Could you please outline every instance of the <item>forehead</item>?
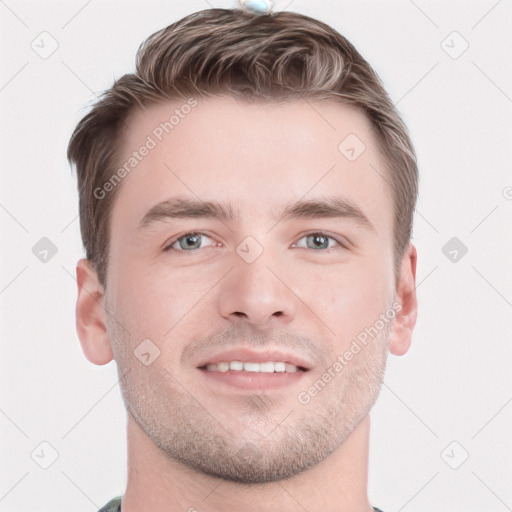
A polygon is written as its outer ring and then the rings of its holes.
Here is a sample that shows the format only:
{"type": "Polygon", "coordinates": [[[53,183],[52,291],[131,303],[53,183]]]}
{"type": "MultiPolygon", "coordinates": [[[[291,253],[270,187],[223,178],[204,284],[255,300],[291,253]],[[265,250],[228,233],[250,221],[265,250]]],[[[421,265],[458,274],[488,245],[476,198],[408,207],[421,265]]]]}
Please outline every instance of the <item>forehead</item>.
{"type": "Polygon", "coordinates": [[[134,112],[128,121],[117,167],[125,169],[112,214],[113,225],[122,218],[126,228],[134,229],[149,209],[157,203],[176,196],[202,200],[220,200],[236,207],[240,219],[269,212],[275,217],[285,204],[301,199],[338,194],[359,205],[385,230],[391,221],[391,190],[387,182],[387,173],[369,122],[363,114],[354,108],[334,101],[300,101],[258,104],[243,102],[227,97],[165,102],[134,112]]]}

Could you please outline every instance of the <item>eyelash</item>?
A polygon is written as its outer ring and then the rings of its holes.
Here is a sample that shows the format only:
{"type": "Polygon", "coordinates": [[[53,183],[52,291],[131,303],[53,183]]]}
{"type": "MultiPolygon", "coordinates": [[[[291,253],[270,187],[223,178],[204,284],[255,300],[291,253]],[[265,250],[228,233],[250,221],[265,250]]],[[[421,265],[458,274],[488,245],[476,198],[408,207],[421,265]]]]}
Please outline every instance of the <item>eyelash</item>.
{"type": "MultiPolygon", "coordinates": [[[[166,252],[174,251],[180,253],[190,253],[194,254],[201,249],[194,249],[189,251],[180,249],[173,249],[172,246],[178,241],[191,235],[200,235],[212,239],[206,233],[200,232],[189,232],[173,239],[169,244],[164,247],[163,251],[166,252]]],[[[301,240],[306,237],[317,235],[333,240],[334,240],[339,247],[332,247],[325,249],[318,249],[317,252],[331,252],[334,250],[344,249],[348,249],[347,245],[330,235],[321,231],[314,231],[303,235],[298,239],[301,240]]],[[[307,247],[298,247],[301,249],[308,249],[307,247]]],[[[314,249],[309,249],[309,250],[313,251],[317,251],[314,249]]]]}

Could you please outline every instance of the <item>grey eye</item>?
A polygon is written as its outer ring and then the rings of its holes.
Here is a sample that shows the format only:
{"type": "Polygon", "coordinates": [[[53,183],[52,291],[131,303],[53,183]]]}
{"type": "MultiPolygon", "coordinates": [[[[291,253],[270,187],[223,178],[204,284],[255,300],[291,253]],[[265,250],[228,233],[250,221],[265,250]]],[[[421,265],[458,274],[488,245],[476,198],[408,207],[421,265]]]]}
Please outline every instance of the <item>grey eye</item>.
{"type": "Polygon", "coordinates": [[[211,239],[203,233],[191,232],[184,235],[178,238],[165,249],[167,251],[174,250],[180,252],[190,252],[204,247],[203,243],[211,239]]]}
{"type": "Polygon", "coordinates": [[[306,235],[301,238],[297,244],[294,244],[294,247],[298,247],[316,250],[321,250],[330,249],[338,245],[342,245],[338,242],[333,237],[320,233],[311,233],[313,234],[306,235]],[[306,240],[305,246],[301,241],[306,240]]]}
{"type": "Polygon", "coordinates": [[[177,240],[182,250],[193,249],[191,250],[198,249],[201,245],[201,236],[203,235],[197,234],[188,234],[177,240]]]}
{"type": "Polygon", "coordinates": [[[309,235],[305,238],[311,240],[311,244],[310,248],[315,249],[323,249],[328,248],[329,244],[329,237],[323,235],[317,234],[313,235],[309,235]]]}

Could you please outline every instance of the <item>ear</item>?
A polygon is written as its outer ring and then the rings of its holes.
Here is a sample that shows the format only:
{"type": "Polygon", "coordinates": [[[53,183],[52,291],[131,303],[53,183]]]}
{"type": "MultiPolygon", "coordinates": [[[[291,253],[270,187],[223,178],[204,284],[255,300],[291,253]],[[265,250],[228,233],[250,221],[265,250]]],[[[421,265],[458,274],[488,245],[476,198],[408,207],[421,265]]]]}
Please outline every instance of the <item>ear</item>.
{"type": "Polygon", "coordinates": [[[404,355],[408,350],[411,344],[412,332],[415,326],[417,317],[416,278],[416,270],[417,254],[416,249],[412,243],[410,243],[402,259],[400,274],[396,291],[396,302],[401,305],[395,308],[396,314],[391,333],[389,349],[392,354],[397,355],[404,355]]]}
{"type": "Polygon", "coordinates": [[[107,333],[106,314],[104,306],[104,289],[99,280],[96,272],[92,267],[88,259],[80,259],[77,264],[76,271],[78,290],[78,294],[76,308],[76,329],[84,355],[91,362],[98,365],[103,365],[109,363],[113,358],[113,354],[107,333]]]}

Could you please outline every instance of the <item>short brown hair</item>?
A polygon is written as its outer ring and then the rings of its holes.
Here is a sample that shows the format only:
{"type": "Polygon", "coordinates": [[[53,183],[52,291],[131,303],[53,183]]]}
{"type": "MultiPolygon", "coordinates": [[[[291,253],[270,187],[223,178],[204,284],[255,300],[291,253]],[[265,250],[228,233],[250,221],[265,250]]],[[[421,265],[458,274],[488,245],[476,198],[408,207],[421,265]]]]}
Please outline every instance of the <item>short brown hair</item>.
{"type": "Polygon", "coordinates": [[[100,97],[91,110],[78,124],[69,142],[68,159],[76,168],[78,183],[81,234],[87,258],[93,265],[102,284],[106,286],[110,232],[109,221],[112,206],[120,187],[116,187],[100,200],[93,193],[113,175],[118,164],[118,152],[128,116],[138,108],[171,99],[183,99],[190,95],[204,97],[220,94],[251,101],[263,101],[305,99],[333,99],[358,108],[370,121],[386,163],[389,183],[393,192],[395,273],[398,279],[401,259],[411,237],[414,212],[418,191],[418,175],[415,152],[404,124],[377,75],[348,40],[326,24],[312,18],[293,12],[279,12],[272,15],[253,15],[237,9],[209,9],[191,14],[150,36],[139,48],[136,58],[136,73],[123,75],[100,97]]]}

